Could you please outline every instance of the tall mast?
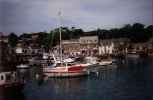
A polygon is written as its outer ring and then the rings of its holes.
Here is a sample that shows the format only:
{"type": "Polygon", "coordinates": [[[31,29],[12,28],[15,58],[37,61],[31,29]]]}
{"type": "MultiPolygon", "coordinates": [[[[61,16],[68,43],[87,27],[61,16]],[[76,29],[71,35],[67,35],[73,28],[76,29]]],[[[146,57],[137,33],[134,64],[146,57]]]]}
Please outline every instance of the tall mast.
{"type": "Polygon", "coordinates": [[[58,14],[59,16],[59,22],[60,28],[59,26],[60,39],[60,61],[62,64],[62,39],[61,32],[62,34],[61,30],[62,31],[61,27],[62,29],[61,20],[61,14],[60,10],[58,14]]]}

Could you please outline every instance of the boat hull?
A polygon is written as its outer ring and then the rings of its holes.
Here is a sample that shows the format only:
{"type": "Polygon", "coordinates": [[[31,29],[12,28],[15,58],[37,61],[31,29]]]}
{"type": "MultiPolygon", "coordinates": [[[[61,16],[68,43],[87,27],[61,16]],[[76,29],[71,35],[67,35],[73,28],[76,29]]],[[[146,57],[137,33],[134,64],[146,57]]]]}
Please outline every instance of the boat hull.
{"type": "Polygon", "coordinates": [[[66,68],[67,67],[62,67],[48,68],[44,68],[44,70],[43,71],[45,76],[52,77],[72,77],[83,76],[88,75],[88,73],[85,68],[86,67],[83,67],[79,65],[80,66],[74,66],[66,68]]]}
{"type": "Polygon", "coordinates": [[[112,61],[101,61],[103,62],[99,62],[99,65],[104,66],[113,64],[112,63],[112,61]]]}
{"type": "Polygon", "coordinates": [[[139,58],[139,54],[127,54],[127,57],[130,58],[139,58]]]}
{"type": "Polygon", "coordinates": [[[0,90],[1,88],[14,87],[23,86],[25,84],[22,82],[5,82],[4,84],[0,84],[0,90]]]}
{"type": "Polygon", "coordinates": [[[89,74],[86,72],[45,72],[44,74],[45,76],[54,78],[55,77],[59,78],[66,77],[74,77],[85,76],[89,74]]]}

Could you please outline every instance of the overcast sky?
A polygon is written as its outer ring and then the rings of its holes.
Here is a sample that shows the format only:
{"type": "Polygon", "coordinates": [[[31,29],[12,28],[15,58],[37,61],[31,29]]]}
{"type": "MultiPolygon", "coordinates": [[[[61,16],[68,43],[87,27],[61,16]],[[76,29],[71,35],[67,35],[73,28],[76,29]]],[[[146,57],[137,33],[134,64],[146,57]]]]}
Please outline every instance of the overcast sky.
{"type": "Polygon", "coordinates": [[[32,32],[47,31],[47,32],[59,26],[58,14],[58,10],[62,12],[62,25],[65,26],[71,27],[73,26],[77,28],[81,28],[87,31],[99,28],[105,29],[106,28],[120,27],[126,24],[132,24],[136,22],[139,22],[148,25],[152,24],[153,20],[153,11],[152,0],[0,0],[0,31],[3,32],[7,33],[14,32],[18,34],[22,34],[24,32],[32,32]]]}

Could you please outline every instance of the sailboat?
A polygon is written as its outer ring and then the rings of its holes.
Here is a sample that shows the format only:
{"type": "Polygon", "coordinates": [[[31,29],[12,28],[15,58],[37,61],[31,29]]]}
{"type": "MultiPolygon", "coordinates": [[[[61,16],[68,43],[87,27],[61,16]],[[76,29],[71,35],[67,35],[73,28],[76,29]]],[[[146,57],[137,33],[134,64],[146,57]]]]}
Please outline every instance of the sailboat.
{"type": "MultiPolygon", "coordinates": [[[[78,63],[72,62],[67,62],[62,59],[62,54],[63,56],[62,51],[62,44],[61,40],[62,42],[61,29],[61,25],[59,29],[60,37],[60,60],[61,61],[57,62],[54,56],[55,65],[54,67],[50,67],[46,66],[48,67],[43,67],[43,72],[45,76],[50,77],[74,77],[88,75],[89,73],[86,69],[86,65],[82,65],[78,63]]],[[[59,19],[61,15],[61,14],[59,11],[59,19]]]]}

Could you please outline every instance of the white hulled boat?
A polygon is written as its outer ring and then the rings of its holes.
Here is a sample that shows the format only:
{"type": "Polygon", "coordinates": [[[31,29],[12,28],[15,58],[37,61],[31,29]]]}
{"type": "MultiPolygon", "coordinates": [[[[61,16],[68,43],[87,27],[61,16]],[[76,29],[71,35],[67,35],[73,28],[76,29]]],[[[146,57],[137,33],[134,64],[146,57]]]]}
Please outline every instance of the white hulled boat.
{"type": "MultiPolygon", "coordinates": [[[[48,76],[49,77],[74,77],[79,76],[88,75],[88,71],[87,73],[86,68],[85,66],[87,65],[82,65],[78,63],[74,64],[76,63],[70,63],[73,61],[69,59],[65,60],[67,59],[63,60],[62,57],[62,50],[61,35],[61,25],[59,29],[60,37],[60,59],[59,61],[53,56],[55,62],[55,66],[53,67],[44,66],[43,69],[44,75],[48,76]]],[[[62,13],[59,13],[59,17],[61,14],[62,13]]]]}
{"type": "Polygon", "coordinates": [[[102,61],[97,64],[104,66],[107,65],[111,65],[113,63],[112,60],[102,60],[102,61]]]}
{"type": "Polygon", "coordinates": [[[25,69],[29,68],[29,66],[25,64],[21,64],[17,66],[15,66],[19,69],[25,69]]]}
{"type": "Polygon", "coordinates": [[[87,67],[91,67],[94,66],[98,64],[97,61],[97,57],[88,56],[90,57],[85,57],[85,63],[80,65],[87,67]]]}
{"type": "Polygon", "coordinates": [[[81,65],[77,64],[69,63],[62,63],[64,64],[59,63],[54,67],[50,67],[52,68],[47,67],[43,68],[44,75],[48,76],[49,77],[74,77],[79,76],[88,75],[88,74],[85,67],[81,65]]]}

